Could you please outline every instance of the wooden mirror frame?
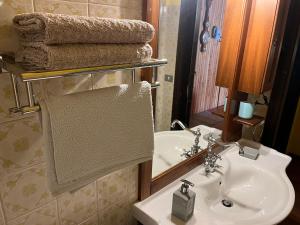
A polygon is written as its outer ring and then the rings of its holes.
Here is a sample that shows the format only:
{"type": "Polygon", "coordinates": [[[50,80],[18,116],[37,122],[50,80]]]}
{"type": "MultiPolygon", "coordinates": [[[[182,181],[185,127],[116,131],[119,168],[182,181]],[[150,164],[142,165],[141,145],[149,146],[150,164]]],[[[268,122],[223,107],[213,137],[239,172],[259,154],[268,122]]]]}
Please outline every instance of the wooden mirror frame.
{"type": "MultiPolygon", "coordinates": [[[[189,16],[180,19],[179,26],[179,33],[190,34],[183,36],[179,35],[178,40],[176,71],[176,75],[181,75],[174,80],[182,85],[179,86],[182,90],[178,91],[174,94],[172,119],[176,118],[187,122],[189,118],[189,111],[191,107],[192,92],[194,75],[194,69],[196,61],[198,40],[200,29],[200,19],[201,5],[198,0],[185,0],[190,2],[181,7],[181,11],[187,11],[189,16]],[[186,93],[186,90],[190,90],[186,96],[181,93],[186,93]]],[[[145,199],[193,169],[203,163],[207,150],[205,150],[192,157],[170,168],[152,179],[152,160],[139,164],[139,181],[138,198],[140,201],[145,199]]],[[[244,99],[246,96],[237,92],[238,77],[234,77],[230,88],[228,88],[227,108],[224,116],[223,141],[230,141],[234,136],[236,140],[241,134],[241,126],[233,121],[232,109],[231,105],[232,99],[244,99]]],[[[143,19],[151,24],[155,27],[156,33],[154,40],[150,43],[153,49],[154,58],[158,56],[158,46],[160,7],[160,0],[143,0],[143,19]]],[[[152,81],[152,71],[148,69],[142,71],[142,80],[152,81]]],[[[239,48],[243,48],[243,45],[246,33],[240,41],[239,48]]],[[[155,91],[153,94],[153,105],[155,105],[155,99],[156,95],[155,91]]],[[[245,20],[249,19],[250,13],[243,19],[245,20]]],[[[238,62],[243,57],[238,55],[238,62]]],[[[236,66],[241,63],[236,62],[236,66]]],[[[242,29],[247,31],[247,28],[242,29]]],[[[236,70],[241,69],[236,67],[236,70]]]]}

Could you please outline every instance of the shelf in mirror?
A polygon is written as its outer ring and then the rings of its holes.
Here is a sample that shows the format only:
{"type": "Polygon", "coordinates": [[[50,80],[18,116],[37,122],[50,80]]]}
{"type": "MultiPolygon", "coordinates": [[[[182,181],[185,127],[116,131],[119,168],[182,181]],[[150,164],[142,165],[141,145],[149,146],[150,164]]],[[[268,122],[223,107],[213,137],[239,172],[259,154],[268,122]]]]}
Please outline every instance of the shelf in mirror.
{"type": "MultiPolygon", "coordinates": [[[[248,126],[255,126],[261,123],[265,118],[260,116],[254,115],[253,118],[249,119],[244,119],[237,116],[234,117],[233,121],[240,124],[248,126]]],[[[224,105],[222,105],[210,110],[211,112],[212,113],[221,117],[224,117],[225,115],[224,109],[224,105]]]]}

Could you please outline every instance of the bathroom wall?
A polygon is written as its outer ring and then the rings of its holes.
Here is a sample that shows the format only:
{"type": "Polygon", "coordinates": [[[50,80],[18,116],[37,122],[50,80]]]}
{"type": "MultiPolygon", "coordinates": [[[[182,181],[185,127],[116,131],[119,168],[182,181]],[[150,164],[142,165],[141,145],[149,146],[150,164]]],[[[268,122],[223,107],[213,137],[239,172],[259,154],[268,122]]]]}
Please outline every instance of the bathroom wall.
{"type": "MultiPolygon", "coordinates": [[[[8,74],[0,72],[0,225],[112,225],[130,225],[135,223],[131,215],[131,204],[137,200],[138,170],[137,166],[123,169],[100,179],[88,185],[73,193],[65,193],[55,197],[48,191],[42,135],[38,115],[10,116],[7,109],[14,106],[12,91],[8,74]]],[[[142,19],[142,0],[70,0],[66,1],[54,0],[4,0],[4,4],[0,6],[0,51],[13,51],[18,47],[11,24],[12,17],[18,13],[39,11],[66,14],[142,19]]],[[[130,82],[130,74],[114,73],[113,74],[67,78],[35,83],[34,88],[36,95],[42,97],[53,95],[60,95],[130,82]]],[[[22,94],[22,103],[26,100],[22,94]]],[[[21,95],[24,91],[24,87],[20,84],[22,88],[21,95]]]]}
{"type": "Polygon", "coordinates": [[[177,45],[179,23],[180,11],[181,0],[161,0],[160,4],[161,12],[160,11],[159,34],[159,58],[167,58],[169,63],[165,66],[158,69],[158,80],[162,85],[157,89],[156,108],[156,131],[170,130],[170,128],[172,109],[175,72],[176,61],[177,45]],[[173,76],[173,82],[165,81],[165,75],[169,75],[173,76]]]}

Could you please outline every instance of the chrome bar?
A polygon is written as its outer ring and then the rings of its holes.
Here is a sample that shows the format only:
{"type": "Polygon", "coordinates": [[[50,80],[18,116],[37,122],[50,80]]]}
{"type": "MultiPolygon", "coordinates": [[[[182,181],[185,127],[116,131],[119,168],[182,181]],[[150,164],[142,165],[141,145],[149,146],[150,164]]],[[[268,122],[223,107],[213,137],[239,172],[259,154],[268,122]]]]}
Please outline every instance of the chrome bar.
{"type": "Polygon", "coordinates": [[[52,71],[47,70],[35,71],[30,71],[24,70],[24,68],[18,64],[16,64],[12,59],[7,58],[3,60],[4,62],[3,68],[8,71],[12,72],[16,75],[20,77],[22,81],[26,82],[27,81],[33,81],[49,79],[59,78],[71,76],[84,75],[88,75],[92,73],[96,74],[101,73],[109,73],[115,71],[120,71],[136,69],[148,68],[159,67],[167,64],[168,63],[166,59],[152,59],[146,62],[137,63],[129,64],[131,63],[115,65],[102,66],[98,66],[87,68],[68,69],[52,71]]]}
{"type": "Polygon", "coordinates": [[[17,82],[16,77],[13,73],[10,73],[11,83],[12,83],[13,91],[14,96],[15,104],[16,107],[12,109],[11,108],[11,112],[18,112],[20,109],[21,108],[20,105],[19,93],[18,86],[17,82]]]}
{"type": "Polygon", "coordinates": [[[132,83],[134,84],[136,81],[136,70],[134,69],[132,69],[132,83]]]}
{"type": "Polygon", "coordinates": [[[32,83],[28,81],[26,82],[25,83],[26,87],[27,95],[29,106],[29,107],[33,107],[35,105],[34,102],[33,91],[32,87],[32,83]]]}
{"type": "Polygon", "coordinates": [[[160,85],[160,84],[157,80],[156,82],[151,84],[151,88],[154,89],[158,88],[160,85]]]}
{"type": "Polygon", "coordinates": [[[152,70],[152,83],[156,83],[158,76],[158,67],[153,67],[152,70]]]}

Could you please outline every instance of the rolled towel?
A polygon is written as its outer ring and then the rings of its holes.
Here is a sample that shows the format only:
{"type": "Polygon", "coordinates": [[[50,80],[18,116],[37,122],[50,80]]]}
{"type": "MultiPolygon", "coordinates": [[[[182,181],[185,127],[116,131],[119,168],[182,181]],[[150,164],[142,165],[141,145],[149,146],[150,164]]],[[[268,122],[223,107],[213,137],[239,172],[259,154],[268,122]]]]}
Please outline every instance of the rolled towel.
{"type": "Polygon", "coordinates": [[[16,53],[16,62],[20,63],[25,69],[32,70],[50,70],[69,69],[87,67],[128,63],[137,63],[147,61],[152,57],[152,47],[148,44],[106,44],[102,45],[96,44],[75,44],[53,45],[46,45],[42,43],[29,43],[23,46],[22,50],[16,53]]]}
{"type": "Polygon", "coordinates": [[[138,20],[117,19],[96,17],[74,16],[45,13],[28,13],[15,16],[13,20],[14,25],[18,32],[21,38],[21,41],[34,42],[43,42],[46,44],[57,44],[80,43],[144,43],[149,42],[153,39],[155,31],[153,26],[151,24],[138,20]]]}

